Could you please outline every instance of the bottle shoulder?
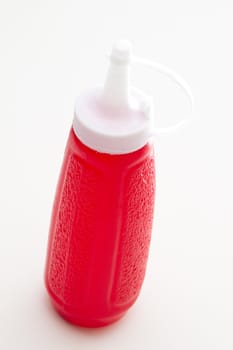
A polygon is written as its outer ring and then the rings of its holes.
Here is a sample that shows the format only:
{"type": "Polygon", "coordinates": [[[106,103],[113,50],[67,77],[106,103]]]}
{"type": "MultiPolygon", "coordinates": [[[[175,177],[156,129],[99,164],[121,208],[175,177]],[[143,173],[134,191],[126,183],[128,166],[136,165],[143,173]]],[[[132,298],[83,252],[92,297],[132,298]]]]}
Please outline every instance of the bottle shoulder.
{"type": "Polygon", "coordinates": [[[106,164],[110,166],[116,164],[120,164],[124,165],[134,163],[140,163],[149,158],[154,159],[154,150],[153,143],[148,143],[141,148],[135,151],[125,154],[114,154],[102,153],[92,149],[83,144],[79,138],[76,135],[72,127],[70,131],[67,143],[67,147],[66,151],[72,152],[75,155],[80,158],[84,161],[97,162],[101,162],[106,164]]]}

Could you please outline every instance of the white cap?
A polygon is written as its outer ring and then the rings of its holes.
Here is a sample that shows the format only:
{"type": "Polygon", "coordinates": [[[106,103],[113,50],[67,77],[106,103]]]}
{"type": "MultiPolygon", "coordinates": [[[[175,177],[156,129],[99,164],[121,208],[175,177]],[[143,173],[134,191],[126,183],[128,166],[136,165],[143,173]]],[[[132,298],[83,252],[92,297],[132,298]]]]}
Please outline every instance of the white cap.
{"type": "Polygon", "coordinates": [[[110,63],[104,86],[101,88],[97,88],[82,94],[78,98],[75,107],[73,126],[74,131],[78,138],[87,146],[99,152],[111,154],[126,154],[137,150],[144,146],[148,141],[151,135],[151,99],[130,86],[129,75],[131,56],[131,43],[122,39],[115,44],[109,57],[110,63]]]}

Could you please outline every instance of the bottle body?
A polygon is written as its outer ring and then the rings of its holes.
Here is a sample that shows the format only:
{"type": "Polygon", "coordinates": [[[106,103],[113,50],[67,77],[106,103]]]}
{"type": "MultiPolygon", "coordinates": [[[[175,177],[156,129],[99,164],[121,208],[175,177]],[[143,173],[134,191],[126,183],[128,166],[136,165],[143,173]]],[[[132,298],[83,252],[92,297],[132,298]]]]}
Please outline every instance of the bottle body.
{"type": "Polygon", "coordinates": [[[53,304],[59,313],[70,322],[87,327],[96,327],[109,324],[120,318],[135,301],[139,293],[144,278],[152,229],[155,188],[155,176],[153,146],[148,143],[141,149],[128,154],[114,155],[97,152],[82,144],[71,128],[54,202],[50,230],[45,276],[46,286],[53,304]]]}

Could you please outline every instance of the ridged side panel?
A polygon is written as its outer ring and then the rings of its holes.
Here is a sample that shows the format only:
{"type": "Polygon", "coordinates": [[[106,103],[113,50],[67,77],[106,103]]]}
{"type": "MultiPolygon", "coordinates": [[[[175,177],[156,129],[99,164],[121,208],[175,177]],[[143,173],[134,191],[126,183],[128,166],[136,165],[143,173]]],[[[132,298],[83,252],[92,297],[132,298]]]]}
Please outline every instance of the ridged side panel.
{"type": "Polygon", "coordinates": [[[48,274],[49,285],[55,296],[64,302],[65,296],[65,284],[67,267],[69,251],[70,241],[72,235],[76,212],[76,204],[81,174],[80,166],[77,160],[74,156],[70,156],[67,163],[67,167],[63,181],[65,182],[63,186],[57,213],[53,213],[56,218],[54,227],[50,229],[54,231],[53,236],[53,240],[50,253],[49,267],[48,274]]]}
{"type": "Polygon", "coordinates": [[[88,294],[88,282],[91,271],[91,260],[94,238],[96,230],[96,219],[95,214],[96,208],[99,203],[99,196],[94,190],[98,184],[100,177],[97,170],[85,164],[75,155],[71,155],[68,160],[67,164],[67,168],[63,179],[64,183],[58,206],[57,213],[53,213],[55,216],[55,223],[51,230],[54,230],[49,262],[48,275],[49,286],[56,297],[67,306],[72,305],[73,308],[77,304],[85,305],[85,300],[88,294]]]}
{"type": "Polygon", "coordinates": [[[153,216],[154,200],[155,185],[154,162],[152,158],[147,158],[144,162],[130,169],[126,176],[124,183],[124,190],[125,194],[123,200],[124,204],[123,209],[124,215],[120,237],[119,250],[115,280],[115,286],[113,290],[113,299],[116,304],[124,304],[134,300],[138,295],[144,278],[151,236],[153,216]]]}

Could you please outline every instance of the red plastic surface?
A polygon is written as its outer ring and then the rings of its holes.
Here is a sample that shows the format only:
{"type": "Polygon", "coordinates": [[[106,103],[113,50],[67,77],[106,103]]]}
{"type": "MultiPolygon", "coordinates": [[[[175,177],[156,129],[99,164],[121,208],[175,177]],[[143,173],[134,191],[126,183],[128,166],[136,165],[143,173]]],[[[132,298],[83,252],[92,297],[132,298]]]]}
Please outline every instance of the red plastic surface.
{"type": "Polygon", "coordinates": [[[145,273],[152,228],[155,187],[155,177],[153,147],[149,143],[136,152],[123,155],[110,155],[97,152],[88,148],[79,141],[71,128],[56,193],[52,215],[48,248],[45,278],[46,286],[53,304],[59,313],[70,322],[87,327],[96,327],[109,324],[120,318],[135,301],[140,291],[145,273]]]}

